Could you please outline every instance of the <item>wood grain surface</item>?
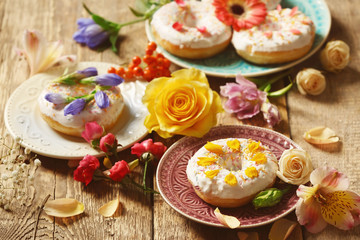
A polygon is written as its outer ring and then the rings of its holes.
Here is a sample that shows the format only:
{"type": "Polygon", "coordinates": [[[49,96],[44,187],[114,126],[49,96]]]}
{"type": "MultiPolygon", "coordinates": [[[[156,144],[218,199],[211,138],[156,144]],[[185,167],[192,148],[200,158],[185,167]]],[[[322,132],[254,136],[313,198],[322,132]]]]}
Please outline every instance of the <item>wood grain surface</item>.
{"type": "MultiPolygon", "coordinates": [[[[232,230],[207,226],[187,219],[174,210],[158,195],[145,195],[133,188],[104,182],[93,182],[86,187],[81,183],[73,180],[73,168],[68,167],[67,161],[39,156],[42,166],[37,170],[33,192],[25,203],[8,212],[0,208],[0,239],[33,239],[35,225],[39,208],[44,198],[49,194],[51,199],[67,197],[75,198],[85,204],[85,213],[72,218],[53,218],[41,212],[35,239],[237,239],[236,234],[239,230],[232,230]],[[97,211],[98,207],[119,196],[124,209],[120,216],[112,218],[103,218],[97,211]]],[[[273,100],[280,109],[283,121],[273,129],[288,136],[310,153],[315,166],[326,165],[336,167],[350,178],[350,189],[360,193],[360,123],[359,119],[360,109],[360,75],[360,32],[358,31],[360,20],[358,0],[326,0],[332,14],[332,25],[329,39],[340,39],[348,43],[351,49],[351,60],[349,66],[339,74],[326,73],[327,85],[325,92],[317,97],[302,96],[295,87],[286,97],[273,100]],[[316,147],[304,141],[302,136],[305,131],[321,125],[332,128],[340,137],[341,141],[339,145],[326,148],[316,147]]],[[[79,0],[0,0],[0,115],[3,116],[6,102],[12,92],[29,77],[29,70],[26,60],[15,53],[17,47],[21,48],[23,32],[27,29],[35,29],[43,33],[49,41],[62,40],[65,54],[76,54],[79,61],[96,61],[120,64],[127,63],[134,55],[143,55],[147,42],[144,26],[141,22],[121,29],[118,43],[119,53],[115,54],[109,49],[103,52],[98,52],[78,44],[71,38],[77,27],[76,20],[81,17],[89,17],[79,0]]],[[[93,11],[115,22],[124,22],[134,18],[127,7],[134,1],[116,0],[85,0],[86,4],[93,11]]],[[[360,226],[348,231],[343,231],[330,226],[318,234],[310,234],[303,228],[304,239],[360,239],[360,226]]],[[[231,115],[223,113],[218,116],[219,125],[233,124],[237,125],[244,124],[266,126],[261,117],[241,122],[231,115]]],[[[294,68],[293,77],[300,70],[307,67],[321,68],[318,53],[294,68]]],[[[235,80],[209,77],[210,84],[214,91],[219,91],[219,86],[235,80]]],[[[262,239],[266,239],[271,225],[245,230],[243,231],[258,231],[262,239]]],[[[163,139],[155,134],[150,134],[155,140],[163,142],[169,146],[180,138],[163,139]]],[[[129,150],[121,152],[122,159],[134,159],[129,150]]],[[[0,117],[0,134],[4,135],[6,131],[3,117],[0,117]]],[[[150,176],[148,181],[155,184],[154,177],[150,176]]],[[[295,213],[286,217],[295,220],[295,213]]],[[[140,181],[142,168],[139,168],[139,180],[140,181]]]]}

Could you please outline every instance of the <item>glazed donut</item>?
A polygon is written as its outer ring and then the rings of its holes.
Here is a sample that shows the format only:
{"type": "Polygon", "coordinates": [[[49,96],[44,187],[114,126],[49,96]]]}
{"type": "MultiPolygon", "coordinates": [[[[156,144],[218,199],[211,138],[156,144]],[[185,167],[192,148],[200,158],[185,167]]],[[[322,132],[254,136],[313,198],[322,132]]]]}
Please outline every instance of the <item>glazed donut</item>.
{"type": "Polygon", "coordinates": [[[234,138],[229,138],[225,139],[221,139],[209,142],[199,149],[189,161],[186,170],[187,176],[197,195],[206,202],[215,206],[222,207],[238,207],[246,204],[254,198],[256,194],[274,184],[278,167],[277,160],[274,154],[266,147],[259,142],[254,141],[250,139],[234,138]]]}
{"type": "Polygon", "coordinates": [[[109,107],[102,109],[97,106],[94,99],[87,103],[82,111],[75,115],[65,115],[64,110],[66,103],[55,104],[46,100],[45,96],[50,93],[58,93],[64,96],[68,96],[75,97],[87,94],[94,90],[94,86],[81,84],[72,85],[68,85],[57,83],[49,83],[41,93],[38,99],[38,105],[40,110],[41,116],[50,127],[57,131],[68,135],[80,137],[82,132],[84,131],[85,123],[95,121],[100,125],[104,127],[105,131],[111,129],[118,121],[124,108],[124,102],[123,97],[119,88],[114,86],[109,89],[104,91],[108,96],[110,103],[109,107]]]}
{"type": "Polygon", "coordinates": [[[219,21],[214,14],[213,8],[209,3],[194,1],[186,1],[181,6],[175,2],[171,2],[163,6],[157,11],[155,13],[151,22],[151,26],[152,32],[157,43],[167,51],[174,55],[185,58],[196,59],[206,58],[217,54],[225,49],[229,44],[231,40],[231,28],[219,21]]]}
{"type": "Polygon", "coordinates": [[[243,30],[233,33],[232,43],[238,55],[251,62],[258,64],[269,64],[289,62],[300,58],[306,54],[311,48],[314,41],[315,33],[315,27],[311,19],[301,12],[296,7],[292,9],[283,9],[279,8],[268,12],[265,22],[248,30],[243,30]]]}

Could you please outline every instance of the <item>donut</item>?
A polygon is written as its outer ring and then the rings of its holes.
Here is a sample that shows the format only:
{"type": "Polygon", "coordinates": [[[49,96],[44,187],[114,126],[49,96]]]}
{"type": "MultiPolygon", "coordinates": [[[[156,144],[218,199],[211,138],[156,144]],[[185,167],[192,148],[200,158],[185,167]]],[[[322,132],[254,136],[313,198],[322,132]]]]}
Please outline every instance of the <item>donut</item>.
{"type": "Polygon", "coordinates": [[[213,6],[205,2],[191,1],[187,1],[180,4],[173,2],[166,4],[156,11],[151,22],[151,29],[156,42],[167,51],[172,54],[183,58],[196,59],[208,58],[222,51],[230,44],[232,32],[230,27],[227,26],[218,20],[214,14],[213,6]]]}
{"type": "Polygon", "coordinates": [[[276,177],[276,172],[278,168],[277,159],[273,153],[265,146],[261,142],[257,142],[250,139],[236,138],[228,138],[224,139],[220,139],[209,142],[202,147],[192,156],[187,165],[186,174],[196,193],[202,200],[212,205],[220,207],[238,207],[246,204],[254,198],[256,194],[274,184],[276,177]]]}
{"type": "Polygon", "coordinates": [[[264,22],[261,24],[250,29],[238,31],[239,32],[234,31],[232,39],[232,43],[239,56],[250,62],[258,64],[267,64],[284,63],[298,59],[305,55],[311,48],[314,41],[315,33],[315,27],[311,19],[301,12],[295,7],[292,9],[287,8],[282,10],[280,6],[278,9],[269,11],[264,22]]]}
{"type": "Polygon", "coordinates": [[[41,93],[38,98],[38,104],[41,116],[50,127],[57,131],[67,135],[81,137],[81,134],[84,130],[86,122],[96,121],[99,125],[103,126],[105,130],[109,130],[120,120],[125,104],[119,87],[114,86],[107,90],[103,90],[108,97],[110,103],[108,107],[103,109],[98,106],[93,99],[85,105],[85,108],[80,113],[73,115],[69,114],[65,116],[64,109],[67,104],[63,103],[55,104],[46,100],[45,95],[53,93],[58,93],[64,96],[76,97],[85,95],[92,92],[95,88],[95,85],[82,84],[68,85],[50,82],[41,93]]]}

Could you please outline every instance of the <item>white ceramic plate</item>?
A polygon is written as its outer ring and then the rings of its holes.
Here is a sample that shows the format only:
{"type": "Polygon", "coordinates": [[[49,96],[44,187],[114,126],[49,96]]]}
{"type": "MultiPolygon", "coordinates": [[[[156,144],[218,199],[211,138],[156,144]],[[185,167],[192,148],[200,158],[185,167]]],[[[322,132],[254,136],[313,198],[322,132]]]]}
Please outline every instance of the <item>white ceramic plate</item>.
{"type": "MultiPolygon", "coordinates": [[[[29,148],[34,152],[49,157],[64,159],[79,159],[88,154],[96,156],[101,156],[102,154],[92,148],[84,139],[65,135],[55,131],[41,118],[37,103],[37,98],[48,82],[59,76],[64,72],[64,68],[57,67],[50,70],[45,73],[35,75],[20,85],[11,95],[6,105],[4,115],[6,128],[14,138],[19,137],[22,139],[21,146],[29,148]]],[[[119,151],[129,147],[134,143],[140,140],[147,135],[147,130],[143,123],[145,118],[148,113],[147,108],[142,104],[141,99],[144,94],[147,82],[135,81],[137,82],[125,82],[119,85],[124,98],[125,106],[121,120],[113,128],[108,131],[115,135],[122,146],[117,149],[119,151]]],[[[81,62],[69,68],[69,72],[82,69],[89,67],[96,67],[99,74],[107,73],[107,69],[114,64],[95,62],[81,62]]]]}
{"type": "MultiPolygon", "coordinates": [[[[303,57],[294,61],[282,64],[259,65],[248,62],[239,57],[231,44],[226,50],[214,56],[206,59],[194,60],[182,58],[176,56],[169,53],[160,46],[157,47],[164,55],[167,58],[174,63],[185,68],[194,67],[212,76],[223,77],[234,77],[239,73],[246,77],[252,77],[265,75],[278,72],[292,67],[307,59],[315,53],[322,45],[325,41],[329,33],[331,24],[331,17],[330,12],[326,3],[324,0],[282,0],[280,4],[284,7],[291,8],[298,5],[300,11],[301,11],[311,18],[314,23],[316,28],[315,39],[311,50],[303,57]]],[[[149,22],[144,23],[147,36],[150,41],[155,41],[154,37],[152,34],[149,22]]]]}

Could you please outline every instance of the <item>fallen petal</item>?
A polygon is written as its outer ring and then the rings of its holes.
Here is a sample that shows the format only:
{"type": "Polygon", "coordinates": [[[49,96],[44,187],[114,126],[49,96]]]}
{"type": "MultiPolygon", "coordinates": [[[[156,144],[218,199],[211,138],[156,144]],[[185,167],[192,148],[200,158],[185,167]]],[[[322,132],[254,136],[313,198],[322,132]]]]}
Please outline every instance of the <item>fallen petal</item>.
{"type": "Polygon", "coordinates": [[[222,224],[232,229],[236,228],[240,226],[240,221],[236,218],[232,216],[221,214],[220,210],[217,207],[214,211],[214,213],[217,218],[220,222],[222,224]]]}
{"type": "Polygon", "coordinates": [[[328,144],[335,143],[339,141],[339,137],[337,137],[335,132],[331,129],[326,127],[324,127],[320,126],[322,127],[317,127],[313,128],[303,134],[305,135],[303,136],[306,141],[313,144],[328,144]]]}
{"type": "Polygon", "coordinates": [[[301,240],[303,239],[302,232],[300,225],[296,222],[288,220],[289,219],[278,219],[272,226],[269,235],[269,239],[271,240],[286,239],[301,240]]]}
{"type": "Polygon", "coordinates": [[[116,199],[111,201],[107,203],[98,209],[98,211],[102,216],[107,217],[112,217],[116,212],[119,207],[121,207],[121,205],[119,199],[119,198],[116,199]]]}
{"type": "Polygon", "coordinates": [[[84,212],[84,207],[83,203],[80,202],[75,199],[67,198],[59,198],[61,199],[50,200],[45,204],[43,209],[47,215],[57,217],[71,217],[80,214],[84,212]]]}

